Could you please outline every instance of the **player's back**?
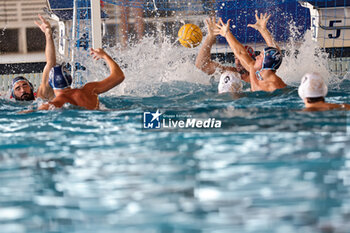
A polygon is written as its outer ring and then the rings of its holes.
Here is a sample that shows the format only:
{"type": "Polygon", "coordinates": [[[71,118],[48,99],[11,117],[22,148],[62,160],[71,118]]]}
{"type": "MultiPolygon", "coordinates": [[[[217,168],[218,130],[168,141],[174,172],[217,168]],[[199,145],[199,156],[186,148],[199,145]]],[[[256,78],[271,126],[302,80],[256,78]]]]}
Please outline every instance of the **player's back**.
{"type": "Polygon", "coordinates": [[[94,92],[96,84],[96,82],[92,82],[87,84],[83,87],[79,89],[64,89],[66,90],[60,92],[51,102],[51,104],[55,105],[57,107],[61,107],[66,103],[70,103],[70,104],[78,106],[83,107],[89,110],[94,110],[99,108],[99,104],[98,95],[94,92]]]}

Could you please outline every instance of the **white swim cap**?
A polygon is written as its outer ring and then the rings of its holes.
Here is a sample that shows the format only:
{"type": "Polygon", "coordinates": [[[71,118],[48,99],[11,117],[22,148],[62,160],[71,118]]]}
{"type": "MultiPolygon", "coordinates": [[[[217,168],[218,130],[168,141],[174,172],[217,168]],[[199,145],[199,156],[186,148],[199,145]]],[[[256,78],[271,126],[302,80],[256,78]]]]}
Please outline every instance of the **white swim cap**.
{"type": "Polygon", "coordinates": [[[240,78],[238,76],[237,78],[237,73],[232,71],[224,71],[226,72],[222,73],[218,87],[218,91],[220,95],[221,93],[234,92],[238,92],[242,91],[242,82],[240,78]]]}
{"type": "Polygon", "coordinates": [[[322,77],[319,73],[314,72],[312,73],[306,73],[302,78],[301,83],[298,89],[298,93],[301,99],[309,98],[324,97],[327,95],[328,89],[322,77]]]}

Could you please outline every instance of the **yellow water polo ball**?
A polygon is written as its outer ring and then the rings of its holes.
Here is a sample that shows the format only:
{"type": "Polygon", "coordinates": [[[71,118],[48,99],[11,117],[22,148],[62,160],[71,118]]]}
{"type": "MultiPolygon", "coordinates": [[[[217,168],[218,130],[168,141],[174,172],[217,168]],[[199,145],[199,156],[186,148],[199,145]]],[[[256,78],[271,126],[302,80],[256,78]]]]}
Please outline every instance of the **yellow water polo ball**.
{"type": "Polygon", "coordinates": [[[184,47],[191,48],[198,46],[201,42],[203,37],[201,29],[196,25],[192,24],[186,24],[182,26],[178,32],[178,35],[179,41],[184,47]]]}

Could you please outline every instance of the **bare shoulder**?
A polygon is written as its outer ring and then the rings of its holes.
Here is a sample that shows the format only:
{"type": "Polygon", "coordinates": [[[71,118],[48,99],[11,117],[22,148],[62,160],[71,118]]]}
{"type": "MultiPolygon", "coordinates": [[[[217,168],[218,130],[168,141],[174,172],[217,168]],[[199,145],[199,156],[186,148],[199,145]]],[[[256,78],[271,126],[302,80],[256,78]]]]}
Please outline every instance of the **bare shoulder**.
{"type": "Polygon", "coordinates": [[[350,110],[350,106],[349,104],[345,104],[329,103],[320,103],[316,105],[318,106],[307,107],[309,108],[304,109],[304,111],[323,111],[340,110],[350,110]]]}
{"type": "Polygon", "coordinates": [[[47,104],[52,105],[58,108],[60,108],[66,103],[70,102],[70,98],[69,98],[65,95],[60,95],[56,97],[55,98],[47,104]]]}
{"type": "Polygon", "coordinates": [[[287,86],[287,85],[283,80],[281,77],[276,74],[275,75],[278,87],[279,88],[283,88],[287,86]]]}
{"type": "Polygon", "coordinates": [[[287,86],[285,82],[282,79],[282,78],[277,75],[276,72],[270,71],[268,72],[267,72],[265,76],[263,81],[266,81],[267,91],[273,91],[277,89],[281,89],[286,87],[287,86]]]}
{"type": "Polygon", "coordinates": [[[303,108],[302,112],[314,112],[319,111],[323,111],[326,109],[322,109],[314,107],[309,107],[304,109],[303,108]]]}
{"type": "Polygon", "coordinates": [[[350,110],[350,104],[340,104],[343,106],[341,107],[347,110],[350,110]]]}
{"type": "Polygon", "coordinates": [[[331,103],[327,103],[328,106],[333,109],[339,109],[350,110],[350,104],[339,104],[331,103]]]}
{"type": "Polygon", "coordinates": [[[95,89],[99,83],[100,82],[90,82],[86,84],[81,88],[81,89],[85,91],[91,91],[95,89]]]}

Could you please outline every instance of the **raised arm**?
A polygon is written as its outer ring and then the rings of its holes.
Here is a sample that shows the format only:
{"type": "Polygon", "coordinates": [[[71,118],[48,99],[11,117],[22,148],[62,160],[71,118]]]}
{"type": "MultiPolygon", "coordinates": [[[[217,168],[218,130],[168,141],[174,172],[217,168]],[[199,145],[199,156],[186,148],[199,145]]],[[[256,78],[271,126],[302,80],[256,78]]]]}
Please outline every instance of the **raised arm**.
{"type": "Polygon", "coordinates": [[[117,63],[102,49],[101,48],[97,49],[91,49],[93,48],[90,49],[92,57],[97,60],[101,59],[105,60],[109,68],[110,72],[110,76],[101,81],[93,83],[96,85],[95,88],[95,92],[96,94],[100,94],[106,92],[119,84],[123,81],[125,77],[124,74],[117,63]]]}
{"type": "Polygon", "coordinates": [[[41,30],[45,35],[46,40],[45,53],[46,60],[46,64],[43,71],[41,83],[39,87],[37,92],[37,96],[41,98],[46,100],[50,100],[54,98],[54,93],[48,82],[49,76],[50,71],[52,67],[56,65],[56,58],[55,47],[52,35],[52,31],[50,23],[44,19],[41,15],[37,15],[41,21],[42,22],[39,22],[35,21],[35,23],[41,30]]]}
{"type": "MultiPolygon", "coordinates": [[[[211,60],[211,54],[210,52],[212,47],[216,40],[216,34],[215,36],[214,31],[216,28],[216,19],[217,18],[214,17],[207,19],[206,18],[205,22],[208,29],[208,34],[200,50],[196,59],[196,64],[195,62],[196,67],[204,72],[209,75],[213,74],[216,70],[218,67],[222,70],[224,70],[229,69],[229,68],[223,66],[218,63],[211,60]]],[[[229,70],[235,69],[231,66],[229,70]]]]}
{"type": "Polygon", "coordinates": [[[268,47],[274,47],[280,50],[280,49],[276,42],[273,38],[271,34],[267,28],[267,23],[271,16],[272,15],[267,15],[267,13],[264,14],[260,13],[260,17],[259,18],[258,13],[256,13],[255,16],[257,22],[254,24],[249,24],[246,26],[251,27],[259,31],[260,35],[261,34],[265,41],[268,47]]]}
{"type": "Polygon", "coordinates": [[[250,55],[248,53],[245,48],[232,34],[229,29],[231,20],[229,19],[225,25],[220,17],[218,24],[217,25],[217,29],[214,30],[215,35],[220,35],[226,38],[227,41],[234,54],[240,61],[242,65],[246,70],[250,72],[250,70],[254,65],[254,61],[250,55]]]}

